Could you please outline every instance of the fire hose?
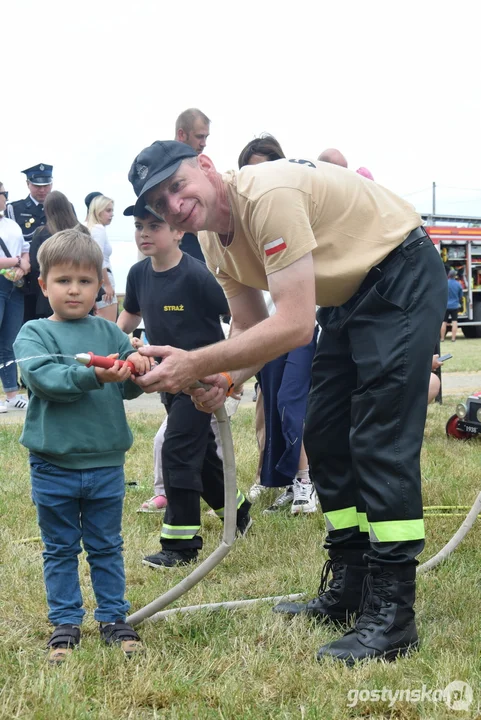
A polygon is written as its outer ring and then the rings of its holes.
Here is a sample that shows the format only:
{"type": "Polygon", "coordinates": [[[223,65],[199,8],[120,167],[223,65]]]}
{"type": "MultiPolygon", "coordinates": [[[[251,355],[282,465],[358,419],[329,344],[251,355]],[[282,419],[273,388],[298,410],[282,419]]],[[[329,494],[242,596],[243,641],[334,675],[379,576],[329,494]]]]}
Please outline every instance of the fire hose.
{"type": "Polygon", "coordinates": [[[481,491],[479,493],[461,526],[444,547],[435,555],[417,568],[417,573],[421,574],[435,567],[444,560],[455,550],[465,537],[474,524],[481,510],[481,491]]]}
{"type": "MultiPolygon", "coordinates": [[[[188,613],[203,609],[232,609],[266,601],[277,602],[284,600],[298,600],[304,593],[236,601],[203,604],[165,610],[163,609],[176,600],[193,587],[217,566],[231,550],[236,538],[237,492],[235,457],[229,418],[223,405],[214,413],[218,423],[223,455],[225,493],[224,508],[224,526],[223,535],[220,545],[199,565],[187,576],[172,588],[147,605],[130,615],[126,620],[134,627],[147,619],[158,620],[177,613],[188,613]]],[[[417,573],[421,574],[433,568],[448,557],[460,544],[474,524],[481,510],[481,492],[480,492],[459,529],[438,553],[417,568],[417,573]]],[[[75,359],[87,367],[93,366],[107,368],[113,367],[114,359],[95,355],[90,352],[76,355],[75,359]]],[[[135,375],[135,366],[128,361],[118,361],[122,366],[125,362],[130,366],[131,372],[135,375]]],[[[197,387],[209,387],[199,382],[197,387]]]]}
{"type": "MultiPolygon", "coordinates": [[[[128,617],[127,621],[134,626],[139,624],[148,618],[159,619],[163,616],[179,612],[187,612],[201,608],[214,609],[221,607],[237,607],[256,602],[267,601],[294,600],[302,597],[303,593],[286,596],[272,597],[222,603],[212,603],[203,605],[174,609],[161,614],[161,610],[176,600],[193,587],[217,566],[231,550],[236,539],[237,501],[237,487],[234,449],[229,419],[223,405],[214,413],[218,423],[223,455],[225,495],[224,504],[224,526],[223,535],[220,545],[200,564],[186,577],[175,586],[144,607],[140,609],[128,617]]],[[[87,367],[93,366],[106,368],[113,367],[115,359],[97,356],[92,353],[82,353],[75,356],[75,359],[87,367]]],[[[118,361],[121,365],[126,362],[130,365],[131,370],[135,375],[135,369],[132,363],[126,361],[118,361]]],[[[208,386],[198,383],[199,387],[208,388],[208,386]]]]}

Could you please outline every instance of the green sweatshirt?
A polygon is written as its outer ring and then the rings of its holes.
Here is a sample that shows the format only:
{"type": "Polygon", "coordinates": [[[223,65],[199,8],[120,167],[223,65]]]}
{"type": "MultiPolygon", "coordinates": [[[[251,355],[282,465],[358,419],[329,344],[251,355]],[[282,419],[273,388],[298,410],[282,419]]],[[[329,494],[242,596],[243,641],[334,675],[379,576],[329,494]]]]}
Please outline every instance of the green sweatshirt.
{"type": "Polygon", "coordinates": [[[101,384],[97,379],[94,368],[86,368],[70,357],[51,357],[51,354],[60,353],[72,356],[78,353],[91,351],[95,354],[104,356],[118,352],[123,360],[133,351],[128,338],[114,323],[99,317],[88,316],[78,320],[60,322],[43,319],[28,322],[21,329],[14,344],[14,351],[17,359],[41,355],[49,355],[20,363],[22,377],[31,394],[20,442],[43,460],[64,468],[81,469],[124,465],[126,451],[132,446],[133,438],[125,416],[123,399],[131,399],[141,394],[142,390],[132,382],[101,384]]]}

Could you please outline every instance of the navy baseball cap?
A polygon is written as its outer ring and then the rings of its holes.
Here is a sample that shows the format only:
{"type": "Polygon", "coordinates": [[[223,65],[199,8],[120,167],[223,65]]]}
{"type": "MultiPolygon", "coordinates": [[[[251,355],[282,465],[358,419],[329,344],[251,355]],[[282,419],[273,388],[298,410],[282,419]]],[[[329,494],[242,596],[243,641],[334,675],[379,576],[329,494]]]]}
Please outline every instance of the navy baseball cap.
{"type": "Polygon", "coordinates": [[[51,165],[41,163],[31,167],[22,171],[27,176],[27,180],[33,184],[38,185],[48,185],[52,183],[52,176],[53,166],[51,165]]]}
{"type": "Polygon", "coordinates": [[[129,217],[136,217],[143,218],[148,214],[152,215],[162,222],[166,221],[149,207],[145,205],[144,198],[139,198],[135,204],[129,206],[123,211],[123,215],[129,217]]]}
{"type": "Polygon", "coordinates": [[[102,196],[103,193],[97,191],[93,191],[86,196],[84,201],[88,211],[90,206],[90,205],[93,200],[97,197],[102,196]]]}
{"type": "Polygon", "coordinates": [[[137,200],[137,202],[133,205],[128,206],[123,212],[123,215],[129,217],[142,217],[145,211],[145,207],[142,200],[137,200]]]}
{"type": "Polygon", "coordinates": [[[133,162],[129,172],[128,177],[138,198],[142,197],[149,190],[175,173],[184,159],[198,156],[197,152],[187,144],[175,141],[156,141],[140,152],[133,162]]]}

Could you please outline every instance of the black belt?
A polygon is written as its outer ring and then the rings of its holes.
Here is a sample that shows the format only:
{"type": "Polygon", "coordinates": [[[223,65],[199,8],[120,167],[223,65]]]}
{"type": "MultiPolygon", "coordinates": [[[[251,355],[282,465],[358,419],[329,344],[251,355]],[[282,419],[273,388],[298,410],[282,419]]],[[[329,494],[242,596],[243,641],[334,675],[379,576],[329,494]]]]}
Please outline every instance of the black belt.
{"type": "Polygon", "coordinates": [[[407,237],[399,247],[407,248],[410,245],[417,240],[426,237],[430,239],[428,234],[424,228],[425,227],[418,227],[410,232],[410,233],[407,237]]]}
{"type": "Polygon", "coordinates": [[[384,267],[393,257],[399,253],[402,248],[406,249],[414,243],[424,238],[431,240],[426,230],[422,227],[418,227],[411,231],[404,241],[387,255],[376,267],[380,268],[384,267]]]}

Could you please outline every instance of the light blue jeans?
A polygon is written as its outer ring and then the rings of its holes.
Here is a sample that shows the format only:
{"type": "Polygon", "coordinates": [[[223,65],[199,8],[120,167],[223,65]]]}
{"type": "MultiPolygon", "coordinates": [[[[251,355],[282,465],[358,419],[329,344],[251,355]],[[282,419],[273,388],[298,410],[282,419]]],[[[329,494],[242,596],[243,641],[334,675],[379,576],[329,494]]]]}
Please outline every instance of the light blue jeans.
{"type": "MultiPolygon", "coordinates": [[[[24,310],[24,294],[10,281],[0,274],[0,365],[4,364],[15,359],[13,348],[13,344],[22,325],[24,310]]],[[[5,392],[13,392],[18,389],[17,378],[17,365],[13,363],[7,367],[0,368],[0,378],[5,392]]]]}
{"type": "Polygon", "coordinates": [[[125,599],[125,577],[122,550],[121,524],[125,487],[123,467],[106,467],[77,470],[66,469],[46,462],[31,453],[30,458],[32,489],[32,497],[37,509],[38,520],[44,545],[44,574],[49,610],[48,618],[55,626],[61,624],[80,624],[85,614],[78,575],[78,556],[81,551],[82,540],[91,572],[91,580],[97,603],[94,618],[100,622],[113,622],[118,619],[124,621],[130,605],[125,599]]]}

